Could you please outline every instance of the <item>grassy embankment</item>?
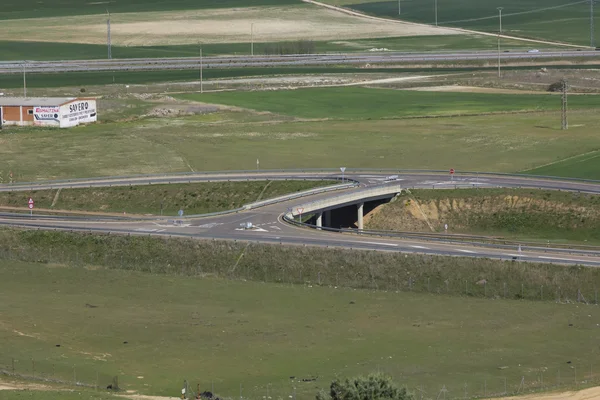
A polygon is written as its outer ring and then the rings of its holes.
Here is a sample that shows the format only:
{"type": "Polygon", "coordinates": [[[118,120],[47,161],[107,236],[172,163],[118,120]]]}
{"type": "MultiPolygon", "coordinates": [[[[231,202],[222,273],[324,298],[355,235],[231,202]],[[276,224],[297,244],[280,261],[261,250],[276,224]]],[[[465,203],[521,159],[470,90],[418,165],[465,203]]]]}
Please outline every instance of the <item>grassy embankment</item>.
{"type": "Polygon", "coordinates": [[[9,366],[11,357],[17,358],[16,373],[31,374],[30,357],[35,357],[36,372],[71,380],[74,366],[83,381],[95,381],[96,371],[104,378],[118,373],[122,387],[144,393],[176,396],[184,379],[214,392],[223,397],[238,396],[241,383],[244,398],[258,398],[269,392],[275,399],[296,393],[299,399],[309,399],[335,375],[344,376],[380,369],[413,388],[422,385],[428,393],[437,393],[444,384],[453,393],[462,393],[467,382],[470,394],[482,395],[485,380],[487,394],[503,392],[506,377],[509,393],[515,392],[524,375],[526,388],[541,388],[540,371],[544,370],[544,387],[554,385],[560,367],[562,384],[574,384],[576,377],[566,361],[577,368],[580,382],[595,380],[585,373],[596,358],[594,344],[598,340],[597,317],[589,306],[502,300],[504,279],[508,298],[519,297],[523,287],[525,298],[539,299],[541,284],[544,300],[554,300],[560,285],[562,300],[575,298],[578,286],[589,300],[600,277],[597,269],[506,263],[482,260],[412,256],[366,252],[314,249],[130,237],[89,236],[63,233],[0,231],[1,255],[14,260],[0,262],[0,308],[5,324],[0,326],[0,338],[5,345],[0,365],[9,366]],[[469,297],[426,294],[430,291],[459,295],[466,287],[469,297]],[[37,260],[37,264],[18,263],[15,259],[37,260]],[[489,279],[486,287],[474,283],[483,278],[489,279]],[[317,375],[317,382],[297,382],[317,375]],[[371,290],[347,290],[345,286],[371,290]],[[497,300],[471,298],[487,296],[497,300]]]}
{"type": "Polygon", "coordinates": [[[583,244],[600,244],[600,196],[575,193],[524,189],[459,189],[457,190],[413,190],[411,194],[403,196],[399,201],[384,205],[371,215],[367,223],[368,228],[374,229],[430,232],[444,232],[444,224],[449,224],[449,233],[460,233],[501,237],[522,240],[562,242],[577,242],[583,244]]]}
{"type": "Polygon", "coordinates": [[[29,196],[35,199],[36,209],[103,212],[138,214],[160,214],[162,205],[163,215],[177,215],[178,210],[183,209],[186,214],[200,214],[233,209],[249,203],[335,183],[334,181],[255,181],[251,182],[207,182],[203,183],[152,185],[75,189],[49,190],[18,192],[0,192],[0,207],[17,207],[26,209],[29,196]]]}
{"type": "MultiPolygon", "coordinates": [[[[558,161],[600,148],[597,132],[600,127],[596,109],[600,104],[599,96],[570,96],[570,131],[560,131],[560,97],[553,95],[514,95],[424,92],[357,88],[328,88],[277,92],[228,93],[184,96],[198,101],[233,104],[271,113],[226,110],[202,115],[110,122],[66,130],[30,128],[25,129],[5,128],[0,136],[0,171],[5,183],[11,170],[17,182],[44,179],[118,175],[199,170],[255,169],[258,157],[261,168],[348,167],[416,168],[427,169],[514,172],[558,161]],[[512,114],[486,115],[447,118],[443,115],[474,114],[483,112],[504,112],[512,114]],[[429,116],[437,118],[403,118],[429,116]]],[[[590,166],[580,170],[575,166],[569,171],[572,177],[600,178],[600,169],[590,166]]],[[[117,114],[105,115],[100,102],[100,118],[114,121],[117,114]]]]}
{"type": "MultiPolygon", "coordinates": [[[[589,45],[589,4],[584,2],[571,2],[560,0],[508,0],[502,2],[503,10],[502,29],[505,34],[510,35],[583,45],[589,45]]],[[[467,0],[459,2],[450,2],[439,4],[438,11],[438,25],[443,26],[452,26],[497,33],[499,28],[496,5],[477,0],[467,0]]],[[[393,18],[399,18],[410,21],[431,24],[435,23],[434,5],[426,2],[410,1],[402,5],[402,16],[398,16],[398,1],[362,0],[325,0],[326,3],[348,7],[368,14],[393,18]]],[[[531,43],[531,47],[538,46],[531,43]]]]}

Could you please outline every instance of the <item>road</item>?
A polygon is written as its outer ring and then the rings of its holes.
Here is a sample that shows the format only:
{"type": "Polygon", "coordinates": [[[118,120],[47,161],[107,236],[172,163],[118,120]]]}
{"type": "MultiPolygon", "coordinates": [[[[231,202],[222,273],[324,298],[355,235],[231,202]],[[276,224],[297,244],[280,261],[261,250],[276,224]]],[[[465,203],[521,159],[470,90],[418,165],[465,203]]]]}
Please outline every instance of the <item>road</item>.
{"type": "MultiPolygon", "coordinates": [[[[443,52],[403,53],[399,52],[302,55],[272,56],[231,56],[203,57],[202,62],[203,68],[209,69],[218,68],[294,67],[324,66],[337,65],[396,64],[472,61],[482,60],[484,61],[497,60],[499,55],[497,51],[457,51],[453,52],[443,52]]],[[[189,58],[152,58],[130,59],[53,61],[34,61],[28,60],[0,62],[0,73],[23,73],[23,68],[29,73],[43,73],[66,72],[171,70],[197,69],[201,66],[199,56],[189,58]]],[[[600,51],[586,50],[563,50],[555,51],[549,50],[537,52],[519,51],[500,52],[500,59],[505,62],[518,60],[539,61],[561,59],[579,59],[596,60],[600,59],[600,51]]]]}
{"type": "MultiPolygon", "coordinates": [[[[118,219],[91,217],[50,216],[6,213],[0,215],[0,225],[37,229],[79,231],[100,233],[166,236],[202,239],[235,240],[259,243],[412,253],[446,256],[475,257],[511,260],[515,257],[522,261],[600,266],[600,249],[579,250],[548,247],[525,247],[519,252],[517,246],[492,246],[476,242],[462,241],[453,242],[439,238],[384,237],[359,234],[329,232],[291,225],[282,219],[284,213],[305,203],[337,195],[341,192],[330,192],[311,195],[298,199],[284,201],[259,208],[210,217],[193,217],[180,219],[176,217],[142,219],[125,217],[118,219]],[[240,225],[247,222],[252,222],[254,229],[245,229],[240,225]]],[[[576,191],[600,195],[600,182],[591,182],[519,176],[510,176],[464,173],[451,179],[448,174],[437,172],[399,172],[397,183],[407,188],[518,187],[576,191]]],[[[220,180],[239,180],[340,178],[339,172],[314,170],[309,172],[289,171],[216,173],[104,178],[0,186],[0,190],[27,191],[33,189],[150,184],[213,181],[220,180]]],[[[390,175],[390,171],[348,171],[345,177],[359,182],[361,188],[390,184],[384,179],[390,175]]]]}

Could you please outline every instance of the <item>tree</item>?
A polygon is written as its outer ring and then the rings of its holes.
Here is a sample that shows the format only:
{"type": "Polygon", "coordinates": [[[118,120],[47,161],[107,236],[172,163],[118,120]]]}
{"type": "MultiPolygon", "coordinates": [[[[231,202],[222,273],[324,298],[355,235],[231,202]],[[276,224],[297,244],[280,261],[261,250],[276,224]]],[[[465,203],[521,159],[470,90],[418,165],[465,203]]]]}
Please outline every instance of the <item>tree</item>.
{"type": "Polygon", "coordinates": [[[331,383],[329,393],[322,391],[317,394],[316,400],[408,400],[412,400],[413,396],[407,392],[406,388],[399,388],[390,377],[380,373],[376,373],[363,377],[346,378],[343,382],[337,379],[331,383]]]}

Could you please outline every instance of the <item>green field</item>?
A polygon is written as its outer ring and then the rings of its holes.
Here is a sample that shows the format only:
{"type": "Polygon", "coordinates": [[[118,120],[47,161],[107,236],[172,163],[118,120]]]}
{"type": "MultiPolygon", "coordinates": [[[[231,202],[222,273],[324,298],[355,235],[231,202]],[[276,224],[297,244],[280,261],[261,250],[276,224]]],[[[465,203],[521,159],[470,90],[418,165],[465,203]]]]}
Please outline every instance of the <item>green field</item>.
{"type": "Polygon", "coordinates": [[[593,179],[600,179],[600,156],[599,151],[593,151],[579,156],[570,157],[564,160],[557,161],[547,165],[524,171],[525,174],[554,176],[590,178],[593,179]]]}
{"type": "Polygon", "coordinates": [[[412,190],[411,195],[403,197],[401,201],[384,205],[367,224],[369,229],[430,232],[444,232],[444,224],[449,224],[449,233],[458,233],[489,236],[517,240],[596,245],[600,244],[600,215],[598,211],[600,204],[600,196],[590,195],[582,195],[577,193],[524,189],[460,189],[456,190],[412,190]],[[427,215],[426,221],[420,211],[427,215]]]}
{"type": "MultiPolygon", "coordinates": [[[[314,41],[314,53],[349,52],[364,52],[374,48],[378,49],[385,48],[391,51],[411,51],[415,52],[432,51],[446,51],[458,49],[496,49],[496,39],[491,37],[471,35],[452,35],[450,36],[426,36],[364,39],[332,41],[314,41]]],[[[107,49],[104,45],[69,43],[5,41],[0,41],[0,61],[31,59],[40,60],[102,59],[107,57],[107,49]]],[[[163,46],[111,46],[112,58],[117,59],[129,58],[172,57],[199,57],[199,45],[167,45],[163,46]]],[[[226,43],[222,44],[202,44],[202,51],[204,56],[228,55],[249,55],[252,49],[248,43],[226,43]]],[[[530,45],[520,41],[504,40],[503,45],[504,50],[519,49],[530,45]]],[[[264,43],[254,42],[254,54],[265,54],[267,48],[279,42],[264,43]]]]}
{"type": "MultiPolygon", "coordinates": [[[[293,90],[213,93],[207,94],[186,94],[178,96],[183,99],[200,101],[210,103],[231,105],[304,118],[353,119],[378,119],[406,117],[477,114],[500,112],[560,110],[560,97],[550,94],[531,95],[511,94],[464,93],[377,89],[355,87],[353,88],[317,88],[293,90]]],[[[571,108],[600,108],[600,96],[591,95],[571,96],[569,102],[571,108]]]]}
{"type": "Polygon", "coordinates": [[[221,397],[238,397],[241,384],[244,397],[252,399],[268,394],[277,399],[295,394],[301,399],[311,398],[335,376],[346,376],[378,370],[388,373],[413,390],[418,386],[431,393],[437,393],[444,384],[451,393],[461,393],[466,382],[471,394],[480,394],[487,379],[487,393],[501,393],[506,378],[509,392],[514,392],[525,375],[527,388],[541,387],[539,368],[545,369],[545,386],[556,384],[556,373],[561,366],[562,384],[575,382],[574,371],[565,364],[567,360],[578,368],[579,380],[593,381],[588,372],[597,360],[598,321],[591,307],[501,300],[496,301],[420,294],[380,292],[228,281],[211,278],[169,277],[138,273],[2,262],[0,270],[0,307],[4,323],[0,328],[3,347],[0,362],[6,366],[12,357],[17,359],[17,371],[26,374],[30,358],[35,357],[37,374],[48,373],[53,363],[58,375],[74,366],[81,379],[118,374],[123,388],[150,394],[177,396],[184,379],[204,390],[213,390],[221,397]],[[316,376],[316,382],[301,382],[297,380],[316,376]],[[539,332],[544,332],[544,340],[539,340],[539,332]]]}
{"type": "Polygon", "coordinates": [[[212,0],[171,0],[167,2],[160,0],[126,0],[112,3],[96,2],[88,3],[83,6],[81,2],[74,0],[65,0],[58,2],[42,2],[34,0],[4,0],[2,9],[0,11],[0,19],[40,18],[94,14],[105,14],[108,7],[111,13],[160,11],[187,10],[210,8],[246,7],[261,6],[267,6],[291,4],[299,4],[301,0],[221,0],[217,2],[212,0]]]}
{"type": "Polygon", "coordinates": [[[151,185],[116,187],[75,189],[47,190],[20,192],[0,192],[0,207],[4,206],[25,208],[27,199],[31,197],[35,199],[37,209],[58,210],[145,214],[177,215],[178,210],[183,209],[186,214],[200,214],[235,209],[249,203],[322,186],[333,185],[334,181],[254,181],[252,182],[212,182],[164,185],[151,185]]]}
{"type": "MultiPolygon", "coordinates": [[[[509,172],[521,171],[600,149],[599,122],[595,110],[600,98],[593,96],[571,96],[570,103],[573,108],[580,106],[581,110],[571,109],[571,130],[560,131],[559,97],[551,95],[512,95],[418,92],[354,88],[337,88],[273,92],[223,93],[192,96],[207,102],[229,102],[257,109],[288,113],[292,116],[246,111],[223,111],[200,115],[166,118],[146,118],[115,122],[122,114],[103,113],[104,102],[99,105],[101,120],[108,122],[65,130],[34,128],[5,128],[0,134],[0,175],[6,183],[11,170],[16,182],[66,178],[215,170],[255,169],[258,157],[261,169],[288,168],[337,168],[341,165],[368,168],[409,168],[509,172]],[[394,119],[408,115],[471,113],[505,110],[534,109],[540,106],[556,111],[462,117],[394,119]],[[332,119],[307,121],[293,116],[332,119]]],[[[575,177],[600,178],[594,169],[571,170],[570,175],[575,177]]],[[[127,109],[126,102],[120,108],[117,101],[111,109],[127,109]]]]}
{"type": "MultiPolygon", "coordinates": [[[[511,35],[584,45],[590,45],[590,33],[589,28],[590,6],[585,1],[574,2],[566,0],[507,0],[500,3],[487,0],[446,1],[440,0],[438,4],[438,25],[458,27],[497,33],[499,29],[498,6],[504,7],[502,21],[503,33],[511,35]]],[[[355,0],[326,0],[329,4],[342,5],[369,14],[394,18],[398,18],[398,1],[379,1],[373,0],[360,2],[355,0]]],[[[434,2],[426,2],[415,0],[402,0],[401,5],[402,9],[401,18],[406,20],[430,24],[435,24],[435,13],[434,2]]],[[[596,31],[596,41],[600,40],[600,34],[596,31]]]]}
{"type": "Polygon", "coordinates": [[[91,390],[80,389],[76,391],[72,390],[67,391],[37,390],[20,390],[8,391],[8,390],[0,392],[0,397],[4,400],[114,400],[115,397],[106,393],[90,391],[91,390]]]}

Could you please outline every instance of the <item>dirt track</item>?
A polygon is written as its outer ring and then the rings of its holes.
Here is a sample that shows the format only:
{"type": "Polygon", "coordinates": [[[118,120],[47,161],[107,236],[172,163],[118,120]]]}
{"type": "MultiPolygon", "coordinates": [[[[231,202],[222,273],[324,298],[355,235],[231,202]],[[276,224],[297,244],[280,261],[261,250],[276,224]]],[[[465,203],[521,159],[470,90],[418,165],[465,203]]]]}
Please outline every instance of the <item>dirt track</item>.
{"type": "Polygon", "coordinates": [[[591,388],[575,392],[561,392],[549,393],[535,394],[523,396],[502,398],[497,400],[591,400],[600,399],[600,386],[591,388]]]}

